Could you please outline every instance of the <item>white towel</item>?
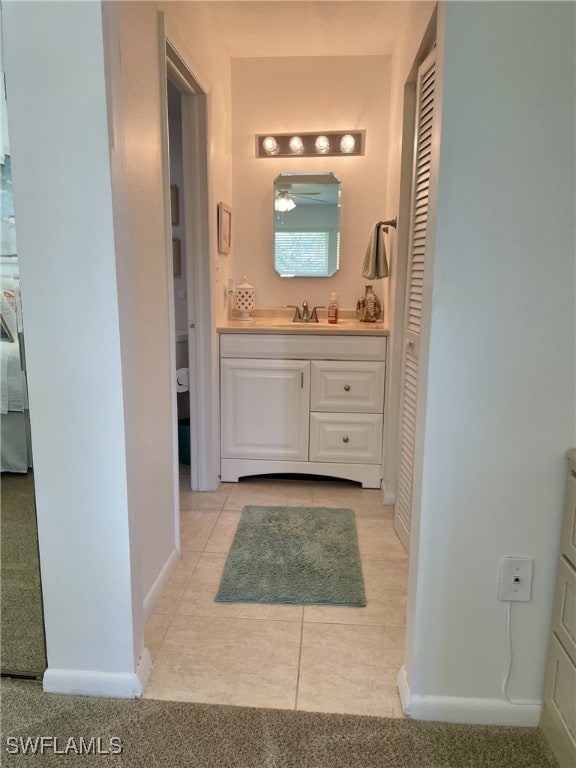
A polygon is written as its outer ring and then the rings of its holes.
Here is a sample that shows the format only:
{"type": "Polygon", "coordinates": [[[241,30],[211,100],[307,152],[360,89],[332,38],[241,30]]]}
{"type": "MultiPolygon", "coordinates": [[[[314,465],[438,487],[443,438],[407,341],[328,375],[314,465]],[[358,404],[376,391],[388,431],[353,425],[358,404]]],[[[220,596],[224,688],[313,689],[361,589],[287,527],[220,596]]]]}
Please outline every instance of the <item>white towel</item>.
{"type": "Polygon", "coordinates": [[[179,393],[187,392],[189,389],[189,369],[185,367],[177,369],[176,374],[176,391],[179,393]]]}
{"type": "Polygon", "coordinates": [[[366,251],[362,267],[362,276],[367,279],[372,280],[387,277],[389,273],[385,245],[385,234],[387,230],[379,221],[374,226],[372,232],[366,251]]]}

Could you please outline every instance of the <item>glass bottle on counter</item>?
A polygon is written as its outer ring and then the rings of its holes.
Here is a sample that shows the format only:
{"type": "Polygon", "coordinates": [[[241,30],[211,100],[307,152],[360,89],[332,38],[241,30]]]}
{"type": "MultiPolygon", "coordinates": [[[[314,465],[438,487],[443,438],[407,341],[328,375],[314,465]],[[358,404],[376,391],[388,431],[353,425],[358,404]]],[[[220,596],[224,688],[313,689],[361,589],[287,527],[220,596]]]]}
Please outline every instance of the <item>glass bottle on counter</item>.
{"type": "Polygon", "coordinates": [[[331,292],[327,310],[328,320],[328,324],[334,324],[338,322],[338,300],[336,292],[331,292]]]}

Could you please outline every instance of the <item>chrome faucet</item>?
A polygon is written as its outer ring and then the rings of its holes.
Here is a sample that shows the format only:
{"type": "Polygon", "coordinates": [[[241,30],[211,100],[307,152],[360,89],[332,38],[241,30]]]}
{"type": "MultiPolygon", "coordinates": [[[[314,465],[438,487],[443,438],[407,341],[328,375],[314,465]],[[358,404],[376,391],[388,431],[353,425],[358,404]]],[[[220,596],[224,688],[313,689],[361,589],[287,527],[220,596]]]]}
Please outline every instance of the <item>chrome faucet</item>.
{"type": "Polygon", "coordinates": [[[295,305],[289,305],[287,306],[296,310],[292,322],[314,323],[318,323],[317,309],[325,307],[321,306],[315,306],[310,313],[307,300],[304,300],[302,304],[302,309],[295,305]]]}

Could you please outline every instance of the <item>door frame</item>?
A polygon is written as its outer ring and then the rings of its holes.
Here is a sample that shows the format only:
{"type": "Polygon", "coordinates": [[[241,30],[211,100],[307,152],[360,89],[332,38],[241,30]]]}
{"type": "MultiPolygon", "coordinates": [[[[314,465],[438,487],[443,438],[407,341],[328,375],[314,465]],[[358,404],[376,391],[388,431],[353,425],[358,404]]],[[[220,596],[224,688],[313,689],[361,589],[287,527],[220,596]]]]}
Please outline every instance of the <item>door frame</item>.
{"type": "MultiPolygon", "coordinates": [[[[210,242],[208,198],[207,97],[210,89],[205,80],[192,70],[171,40],[166,36],[163,13],[159,11],[160,77],[160,113],[162,137],[162,160],[164,187],[165,242],[169,324],[173,465],[174,498],[179,499],[177,388],[176,375],[176,343],[170,195],[170,169],[167,91],[165,85],[169,79],[181,93],[182,106],[183,182],[183,201],[185,238],[183,257],[186,263],[188,308],[188,353],[190,408],[190,435],[191,449],[190,482],[192,490],[214,490],[218,484],[218,468],[215,462],[215,450],[212,424],[215,405],[212,377],[212,314],[210,281],[210,242]]],[[[179,516],[179,504],[175,512],[179,516]]]]}

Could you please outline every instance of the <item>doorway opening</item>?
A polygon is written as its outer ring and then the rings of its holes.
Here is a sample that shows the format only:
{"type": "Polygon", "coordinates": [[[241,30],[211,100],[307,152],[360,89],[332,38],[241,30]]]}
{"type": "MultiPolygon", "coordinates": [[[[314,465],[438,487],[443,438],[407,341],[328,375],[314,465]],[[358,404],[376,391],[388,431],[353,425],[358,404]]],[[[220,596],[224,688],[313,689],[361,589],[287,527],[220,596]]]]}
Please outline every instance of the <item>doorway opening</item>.
{"type": "MultiPolygon", "coordinates": [[[[190,402],[188,336],[189,330],[187,285],[186,232],[185,219],[183,146],[182,137],[182,92],[167,78],[168,136],[170,175],[170,204],[172,244],[172,254],[174,319],[176,374],[176,387],[178,431],[178,457],[180,468],[180,475],[190,483],[192,463],[192,436],[196,434],[196,423],[191,423],[190,402]]],[[[191,300],[193,305],[194,297],[192,293],[191,300]]]]}
{"type": "MultiPolygon", "coordinates": [[[[211,379],[214,351],[212,347],[210,278],[206,109],[207,88],[185,63],[161,28],[161,39],[166,55],[162,60],[161,75],[166,87],[162,95],[162,117],[164,129],[164,164],[168,298],[170,321],[173,432],[174,456],[184,459],[185,483],[192,490],[214,490],[218,483],[217,447],[214,436],[213,421],[216,404],[211,379]]],[[[174,475],[175,494],[177,499],[180,483],[179,462],[175,460],[174,475]]]]}

